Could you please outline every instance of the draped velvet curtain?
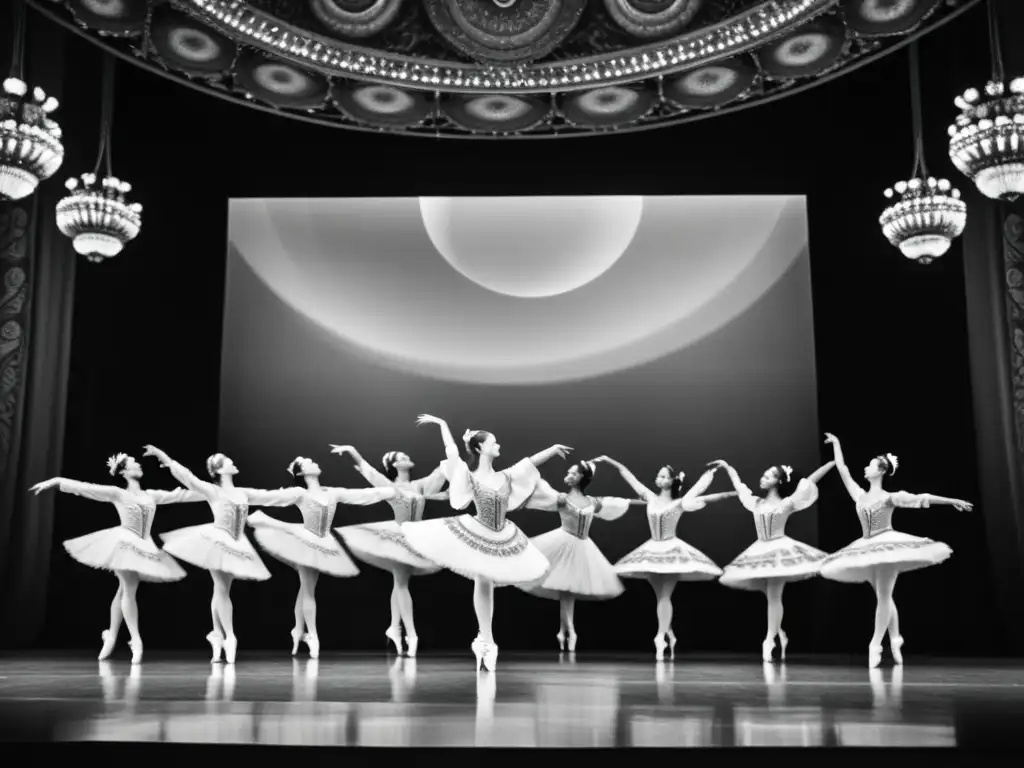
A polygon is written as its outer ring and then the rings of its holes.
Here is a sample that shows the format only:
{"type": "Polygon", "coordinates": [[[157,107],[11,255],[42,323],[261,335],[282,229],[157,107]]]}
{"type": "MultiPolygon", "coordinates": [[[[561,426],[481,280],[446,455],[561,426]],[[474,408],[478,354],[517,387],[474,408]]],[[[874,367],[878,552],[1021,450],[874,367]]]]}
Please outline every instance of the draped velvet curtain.
{"type": "MultiPolygon", "coordinates": [[[[52,542],[52,524],[56,494],[29,495],[26,490],[31,483],[60,474],[69,365],[76,258],[69,242],[56,229],[54,209],[63,192],[69,164],[80,162],[65,140],[68,151],[63,168],[27,199],[0,204],[0,394],[0,602],[0,646],[29,646],[39,634],[44,621],[52,542]]],[[[38,86],[63,102],[65,36],[62,30],[29,13],[24,76],[30,86],[38,86]]],[[[8,30],[12,30],[13,3],[0,3],[0,64],[5,78],[11,57],[8,30]]],[[[66,132],[67,103],[56,115],[66,132]]]]}

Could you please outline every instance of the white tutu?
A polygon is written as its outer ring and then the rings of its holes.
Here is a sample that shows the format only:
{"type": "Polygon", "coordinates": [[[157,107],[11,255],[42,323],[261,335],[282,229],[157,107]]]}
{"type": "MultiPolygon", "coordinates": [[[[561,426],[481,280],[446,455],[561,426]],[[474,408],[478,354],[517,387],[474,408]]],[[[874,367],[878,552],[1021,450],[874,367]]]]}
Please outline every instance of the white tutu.
{"type": "Polygon", "coordinates": [[[550,563],[548,571],[543,578],[534,584],[518,585],[521,589],[539,597],[557,599],[567,593],[576,598],[599,600],[615,598],[623,592],[624,588],[613,567],[591,538],[581,539],[560,528],[535,537],[530,540],[550,563]]]}
{"type": "Polygon", "coordinates": [[[222,571],[240,579],[262,581],[269,579],[271,575],[254,548],[244,534],[235,539],[227,531],[213,523],[208,523],[175,530],[161,535],[165,551],[178,559],[209,571],[222,571]]]}
{"type": "Polygon", "coordinates": [[[440,571],[441,567],[425,558],[410,546],[401,526],[396,522],[392,520],[374,523],[348,526],[335,529],[355,557],[371,566],[390,571],[399,566],[410,570],[412,575],[426,575],[440,571]]]}
{"type": "Polygon", "coordinates": [[[254,527],[253,534],[260,546],[276,559],[293,567],[304,566],[325,574],[341,578],[359,575],[359,569],[337,541],[330,534],[320,537],[308,530],[303,524],[282,522],[268,516],[262,512],[258,511],[248,516],[248,523],[254,527]]]}
{"type": "Polygon", "coordinates": [[[941,563],[952,555],[952,549],[944,543],[896,531],[891,529],[867,538],[862,537],[844,548],[825,557],[820,566],[820,576],[831,580],[850,583],[871,581],[880,566],[895,567],[898,572],[912,571],[941,563]]]}
{"type": "Polygon", "coordinates": [[[549,568],[548,560],[515,524],[507,520],[500,531],[495,531],[480,523],[473,515],[465,514],[460,516],[401,524],[401,529],[411,547],[430,561],[470,579],[480,576],[492,580],[495,586],[516,585],[539,581],[549,568]]]}
{"type": "Polygon", "coordinates": [[[92,533],[63,542],[63,546],[71,557],[79,563],[97,569],[112,571],[126,571],[138,574],[140,580],[151,582],[171,582],[183,579],[187,574],[176,561],[158,547],[151,537],[141,537],[126,528],[119,526],[92,533]]]}
{"type": "Polygon", "coordinates": [[[821,563],[826,556],[825,552],[786,536],[769,541],[756,541],[726,566],[719,580],[723,585],[734,588],[758,591],[763,591],[767,579],[781,580],[787,582],[803,580],[818,575],[821,563]]]}
{"type": "Polygon", "coordinates": [[[615,565],[615,570],[621,578],[647,578],[653,575],[676,575],[682,581],[699,581],[716,579],[723,571],[705,554],[677,537],[659,541],[651,539],[622,558],[615,565]]]}

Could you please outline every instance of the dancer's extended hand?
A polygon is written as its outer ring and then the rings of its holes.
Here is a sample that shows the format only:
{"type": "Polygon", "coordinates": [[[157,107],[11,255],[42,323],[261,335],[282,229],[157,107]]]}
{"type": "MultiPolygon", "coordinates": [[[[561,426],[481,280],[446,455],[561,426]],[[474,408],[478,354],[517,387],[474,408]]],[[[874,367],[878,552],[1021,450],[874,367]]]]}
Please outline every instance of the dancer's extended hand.
{"type": "Polygon", "coordinates": [[[445,423],[443,419],[427,414],[420,414],[417,418],[416,422],[418,426],[426,424],[436,424],[440,425],[445,423]]]}
{"type": "Polygon", "coordinates": [[[838,438],[834,434],[825,432],[825,444],[831,444],[835,445],[839,443],[838,438]]]}
{"type": "Polygon", "coordinates": [[[30,489],[31,492],[37,495],[42,492],[58,485],[60,481],[60,478],[52,478],[33,485],[30,489]]]}
{"type": "Polygon", "coordinates": [[[343,455],[347,453],[351,453],[355,450],[353,446],[347,445],[341,445],[329,444],[331,449],[331,454],[343,455]]]}
{"type": "Polygon", "coordinates": [[[551,448],[555,456],[556,455],[560,458],[565,458],[574,450],[571,447],[560,444],[553,445],[551,448]]]}
{"type": "Polygon", "coordinates": [[[955,500],[952,505],[953,507],[959,511],[971,511],[973,508],[973,503],[961,500],[955,500]]]}
{"type": "Polygon", "coordinates": [[[706,466],[713,472],[719,469],[727,469],[729,466],[729,464],[723,460],[715,460],[711,462],[708,462],[706,466]]]}

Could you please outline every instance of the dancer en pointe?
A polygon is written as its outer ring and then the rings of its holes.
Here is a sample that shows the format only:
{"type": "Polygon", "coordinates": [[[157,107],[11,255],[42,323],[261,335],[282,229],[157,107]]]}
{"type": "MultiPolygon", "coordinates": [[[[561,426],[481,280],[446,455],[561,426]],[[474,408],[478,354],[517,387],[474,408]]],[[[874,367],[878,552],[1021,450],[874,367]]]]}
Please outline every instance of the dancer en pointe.
{"type": "Polygon", "coordinates": [[[654,640],[657,660],[663,661],[667,644],[671,659],[675,657],[676,637],[672,628],[673,611],[672,597],[678,581],[700,581],[713,580],[722,574],[722,570],[706,555],[676,536],[678,522],[683,513],[703,509],[708,503],[736,496],[736,491],[701,496],[711,483],[717,470],[709,469],[684,495],[683,490],[685,474],[665,464],[655,477],[656,492],[647,488],[622,464],[603,455],[592,461],[608,463],[616,469],[646,505],[651,539],[616,562],[615,569],[621,578],[644,578],[651,584],[657,599],[658,632],[654,640]]]}
{"type": "Polygon", "coordinates": [[[596,472],[596,464],[584,461],[570,467],[563,481],[569,490],[566,494],[558,492],[542,479],[524,506],[529,509],[557,512],[561,519],[561,527],[530,539],[551,563],[545,577],[535,584],[516,585],[521,589],[538,597],[557,600],[560,604],[560,627],[556,637],[561,651],[576,652],[577,634],[574,623],[575,600],[605,600],[615,598],[623,592],[624,588],[614,568],[590,537],[590,528],[595,519],[616,520],[626,513],[631,505],[641,506],[645,502],[621,498],[586,496],[585,492],[596,472]]]}
{"type": "Polygon", "coordinates": [[[758,483],[765,495],[760,499],[742,482],[736,470],[724,461],[718,460],[708,465],[726,470],[744,507],[753,514],[758,539],[724,568],[720,583],[728,587],[763,592],[767,599],[767,632],[762,645],[763,661],[771,661],[778,637],[781,659],[785,659],[789,636],[782,630],[783,612],[783,590],[787,582],[804,580],[816,576],[826,553],[785,535],[785,524],[791,514],[808,508],[818,500],[817,484],[835,465],[834,461],[826,463],[807,478],[801,479],[790,495],[793,467],[777,465],[765,470],[758,483]]]}
{"type": "Polygon", "coordinates": [[[230,589],[235,579],[266,581],[272,576],[244,533],[250,505],[286,506],[295,502],[269,492],[235,486],[233,478],[239,471],[231,459],[220,453],[212,455],[206,461],[207,474],[217,482],[204,481],[156,447],[150,445],[145,447],[145,455],[155,457],[184,486],[200,494],[213,511],[214,522],[178,529],[161,535],[165,550],[179,559],[210,572],[213,584],[213,595],[211,603],[212,630],[206,637],[212,648],[212,663],[224,660],[231,665],[236,661],[237,646],[230,589]]]}
{"type": "Polygon", "coordinates": [[[836,466],[847,490],[855,504],[863,535],[848,546],[826,557],[819,568],[821,576],[831,580],[850,583],[867,582],[874,588],[877,600],[874,632],[869,645],[869,665],[872,669],[880,664],[884,635],[888,633],[891,651],[896,665],[903,664],[902,648],[904,641],[899,628],[899,616],[893,597],[898,574],[942,563],[952,555],[952,549],[944,543],[895,531],[892,526],[892,516],[895,508],[926,508],[934,504],[951,505],[961,511],[970,511],[974,505],[962,500],[927,494],[914,494],[902,491],[890,492],[883,488],[884,477],[894,474],[898,466],[897,456],[888,453],[874,458],[863,471],[870,488],[866,492],[855,482],[845,462],[839,440],[832,434],[826,433],[826,444],[832,444],[836,466]]]}
{"type": "Polygon", "coordinates": [[[57,477],[36,484],[30,489],[37,494],[52,487],[89,499],[113,504],[121,521],[118,527],[101,530],[62,543],[72,559],[93,568],[111,571],[118,577],[119,586],[110,607],[110,625],[102,634],[103,645],[98,658],[102,661],[112,655],[123,620],[128,626],[133,665],[142,662],[143,646],[139,626],[137,591],[140,581],[157,582],[171,582],[183,579],[186,573],[176,561],[157,546],[150,535],[157,505],[204,501],[202,496],[184,488],[169,491],[141,488],[140,481],[143,475],[142,467],[135,459],[125,454],[118,454],[108,459],[107,466],[111,476],[121,476],[127,487],[98,485],[57,477]]]}
{"type": "Polygon", "coordinates": [[[441,465],[449,483],[450,505],[459,511],[474,503],[476,513],[402,524],[402,529],[413,549],[431,561],[474,581],[474,605],[480,632],[471,647],[478,667],[495,670],[498,652],[492,633],[494,587],[535,582],[544,576],[548,568],[548,560],[515,524],[506,519],[507,511],[520,508],[534,491],[540,478],[537,468],[555,456],[564,457],[572,450],[565,445],[555,445],[502,471],[494,470],[493,461],[500,456],[500,446],[493,434],[482,430],[467,430],[462,436],[468,460],[463,460],[447,423],[433,416],[421,415],[417,424],[438,424],[448,458],[441,465]]]}
{"type": "Polygon", "coordinates": [[[306,642],[311,658],[318,659],[320,648],[316,621],[317,609],[315,591],[320,573],[341,578],[359,575],[358,568],[331,533],[331,527],[338,503],[359,506],[364,506],[393,499],[400,493],[394,488],[352,489],[320,486],[321,468],[311,458],[297,457],[286,470],[296,479],[297,487],[258,491],[261,502],[268,506],[296,505],[302,513],[303,523],[288,523],[277,520],[258,510],[248,517],[248,524],[253,527],[256,540],[272,557],[296,569],[300,583],[294,609],[295,625],[292,631],[292,656],[297,654],[300,642],[306,642]]]}
{"type": "Polygon", "coordinates": [[[422,521],[426,500],[448,500],[448,493],[440,491],[447,481],[440,465],[428,476],[415,480],[410,477],[415,465],[408,454],[400,451],[391,451],[383,456],[382,463],[386,476],[374,468],[350,445],[331,445],[332,453],[339,455],[349,454],[356,463],[355,468],[374,487],[399,489],[400,493],[388,501],[393,510],[394,520],[347,526],[335,529],[355,557],[372,566],[392,572],[393,586],[391,597],[391,623],[385,633],[386,639],[394,644],[399,655],[416,656],[418,645],[409,577],[436,573],[441,567],[423,557],[410,546],[399,524],[422,521]],[[402,633],[404,625],[406,646],[403,652],[402,633]]]}

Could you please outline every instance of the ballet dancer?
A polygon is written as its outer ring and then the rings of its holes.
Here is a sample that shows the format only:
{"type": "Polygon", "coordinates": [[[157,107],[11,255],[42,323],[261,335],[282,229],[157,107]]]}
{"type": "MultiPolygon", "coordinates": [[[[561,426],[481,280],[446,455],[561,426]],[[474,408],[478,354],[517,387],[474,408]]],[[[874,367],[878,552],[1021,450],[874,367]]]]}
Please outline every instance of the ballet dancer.
{"type": "Polygon", "coordinates": [[[757,540],[726,566],[719,582],[728,587],[763,592],[767,599],[767,633],[762,644],[763,660],[770,663],[778,637],[781,659],[785,659],[789,636],[782,630],[783,612],[783,590],[787,582],[803,580],[816,576],[826,553],[785,535],[785,524],[791,514],[808,508],[818,500],[817,484],[835,465],[834,461],[828,462],[806,478],[800,480],[790,495],[793,468],[785,465],[772,466],[765,471],[758,482],[765,495],[759,499],[741,480],[736,470],[725,461],[717,460],[708,465],[726,470],[742,504],[754,517],[757,540]]]}
{"type": "Polygon", "coordinates": [[[340,578],[356,576],[360,571],[330,532],[338,504],[364,506],[396,498],[400,493],[394,488],[352,489],[322,486],[320,482],[321,468],[313,459],[298,456],[286,469],[296,481],[295,487],[259,491],[261,502],[269,506],[295,505],[302,513],[303,523],[289,523],[276,520],[259,510],[249,515],[248,522],[258,543],[273,557],[295,569],[299,577],[299,589],[294,606],[295,626],[291,632],[293,656],[297,654],[300,642],[305,642],[311,659],[318,659],[320,648],[316,621],[317,609],[315,592],[320,573],[340,578]]]}
{"type": "Polygon", "coordinates": [[[440,492],[447,480],[440,465],[428,476],[415,480],[410,477],[415,465],[407,453],[392,450],[383,456],[382,463],[386,476],[369,464],[351,445],[331,445],[332,453],[342,456],[348,453],[355,462],[355,469],[374,487],[399,489],[401,493],[389,501],[395,520],[341,527],[336,530],[354,556],[366,564],[392,572],[393,586],[391,597],[391,623],[385,633],[386,641],[394,644],[398,654],[413,658],[417,655],[418,641],[409,582],[410,577],[436,573],[441,567],[423,557],[408,544],[400,523],[422,521],[426,500],[448,500],[448,494],[440,492]],[[402,643],[402,626],[405,630],[405,650],[402,643]]]}
{"type": "Polygon", "coordinates": [[[667,644],[671,659],[675,658],[676,637],[672,629],[673,610],[672,597],[678,581],[700,581],[716,579],[723,571],[706,555],[676,536],[678,522],[683,513],[702,509],[709,503],[736,496],[736,491],[701,496],[710,485],[715,475],[715,468],[707,470],[687,492],[683,493],[684,474],[665,464],[655,477],[656,492],[645,487],[624,465],[604,455],[591,460],[596,463],[607,463],[616,469],[646,505],[651,538],[618,561],[614,568],[621,578],[645,578],[654,590],[657,600],[658,631],[654,641],[657,661],[663,661],[667,644]]]}
{"type": "Polygon", "coordinates": [[[272,576],[244,533],[250,505],[285,506],[293,503],[269,492],[235,486],[233,478],[239,472],[232,460],[220,452],[212,455],[206,461],[207,474],[216,482],[204,481],[156,447],[147,444],[144,455],[154,457],[184,486],[200,494],[213,511],[214,522],[178,529],[161,535],[165,550],[179,559],[210,572],[213,585],[211,612],[213,628],[206,638],[212,649],[211,663],[224,660],[229,664],[236,662],[237,638],[234,631],[233,612],[230,590],[235,579],[266,581],[272,576]]]}
{"type": "Polygon", "coordinates": [[[540,477],[537,468],[555,456],[564,457],[573,449],[557,444],[502,471],[494,470],[493,463],[500,455],[500,446],[493,434],[482,430],[467,430],[463,435],[467,461],[462,460],[458,447],[446,422],[434,416],[420,415],[418,424],[437,424],[440,428],[447,458],[441,465],[449,483],[450,505],[459,511],[474,503],[476,513],[402,524],[402,529],[413,548],[429,560],[474,581],[474,605],[480,632],[471,645],[478,669],[495,670],[498,652],[492,631],[494,587],[534,582],[542,578],[548,569],[548,560],[515,524],[506,519],[507,511],[521,508],[535,489],[540,477]]]}
{"type": "Polygon", "coordinates": [[[109,475],[124,479],[126,487],[99,485],[57,477],[35,484],[30,490],[36,494],[55,486],[62,492],[114,505],[120,519],[120,526],[98,531],[63,542],[63,546],[73,559],[92,568],[111,571],[117,576],[119,585],[110,607],[110,625],[102,634],[103,645],[98,658],[102,661],[108,658],[114,650],[123,619],[128,628],[133,665],[142,663],[143,647],[139,626],[137,591],[140,581],[155,582],[171,582],[183,579],[187,573],[176,561],[156,545],[151,536],[151,530],[157,506],[202,501],[200,495],[183,487],[170,491],[141,488],[143,469],[133,457],[120,453],[107,460],[109,475]]]}
{"type": "Polygon", "coordinates": [[[833,446],[835,464],[850,496],[855,504],[863,536],[844,548],[829,555],[822,562],[819,575],[831,580],[849,583],[866,582],[872,586],[876,594],[875,628],[869,646],[869,668],[880,665],[884,635],[888,632],[890,649],[896,665],[903,664],[902,648],[904,641],[899,629],[899,615],[892,597],[898,574],[935,565],[949,559],[952,549],[944,543],[895,531],[892,527],[892,516],[895,508],[926,508],[936,504],[949,505],[961,511],[970,511],[974,505],[966,501],[929,494],[914,494],[902,491],[890,492],[883,488],[883,479],[895,473],[899,465],[897,457],[889,453],[874,457],[863,471],[870,488],[866,492],[855,482],[845,462],[839,440],[832,433],[826,433],[825,443],[833,446]]]}
{"type": "Polygon", "coordinates": [[[615,598],[623,592],[624,588],[614,568],[589,536],[593,519],[616,520],[626,513],[631,505],[644,505],[643,501],[612,497],[592,497],[584,494],[596,472],[596,464],[584,461],[570,467],[563,481],[568,488],[568,493],[559,493],[542,479],[524,508],[557,512],[561,519],[561,527],[531,538],[531,542],[546,556],[550,564],[546,575],[538,583],[517,585],[520,589],[539,597],[558,600],[560,604],[560,624],[557,638],[560,651],[575,652],[577,643],[574,615],[576,599],[603,600],[615,598]]]}

